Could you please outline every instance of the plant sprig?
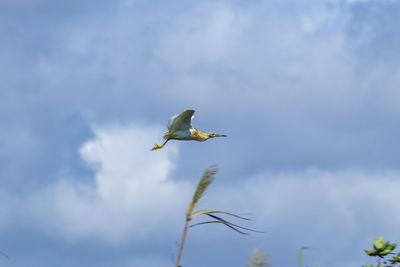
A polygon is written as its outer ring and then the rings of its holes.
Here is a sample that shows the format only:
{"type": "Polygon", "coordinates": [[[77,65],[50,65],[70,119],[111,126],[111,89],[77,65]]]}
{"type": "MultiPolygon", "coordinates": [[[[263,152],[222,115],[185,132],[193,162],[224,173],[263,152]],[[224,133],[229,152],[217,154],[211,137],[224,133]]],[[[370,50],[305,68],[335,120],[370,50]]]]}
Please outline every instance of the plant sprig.
{"type": "Polygon", "coordinates": [[[209,224],[213,224],[215,223],[224,225],[237,232],[245,235],[249,234],[246,231],[261,233],[265,233],[263,231],[259,231],[244,227],[233,223],[225,219],[221,218],[219,214],[223,214],[232,217],[243,220],[250,221],[250,219],[236,214],[224,211],[218,210],[202,210],[194,211],[197,204],[213,181],[215,176],[218,171],[217,165],[212,165],[205,170],[197,186],[191,202],[190,202],[186,211],[186,220],[179,251],[175,267],[179,267],[179,265],[188,228],[200,225],[209,224]],[[202,215],[206,215],[213,220],[201,222],[190,225],[189,226],[189,222],[195,218],[202,215]]]}

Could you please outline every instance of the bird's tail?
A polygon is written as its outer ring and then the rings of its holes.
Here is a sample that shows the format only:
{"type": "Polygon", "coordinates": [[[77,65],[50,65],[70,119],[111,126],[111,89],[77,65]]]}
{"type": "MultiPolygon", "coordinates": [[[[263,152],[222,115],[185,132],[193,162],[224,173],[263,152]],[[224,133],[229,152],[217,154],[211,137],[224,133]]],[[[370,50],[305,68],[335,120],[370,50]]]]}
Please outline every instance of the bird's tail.
{"type": "Polygon", "coordinates": [[[166,140],[171,138],[172,136],[170,132],[166,132],[163,137],[165,138],[163,139],[167,139],[166,140]]]}

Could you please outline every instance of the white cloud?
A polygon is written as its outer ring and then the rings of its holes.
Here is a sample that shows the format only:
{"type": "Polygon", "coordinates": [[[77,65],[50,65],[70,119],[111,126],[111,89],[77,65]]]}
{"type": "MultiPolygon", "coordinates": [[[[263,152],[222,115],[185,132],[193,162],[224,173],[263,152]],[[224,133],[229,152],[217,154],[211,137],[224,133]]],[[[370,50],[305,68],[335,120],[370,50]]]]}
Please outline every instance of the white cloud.
{"type": "Polygon", "coordinates": [[[358,262],[358,266],[362,263],[364,255],[362,249],[370,246],[376,237],[381,236],[396,242],[395,238],[400,235],[400,231],[398,227],[400,223],[400,173],[385,171],[370,172],[358,170],[327,171],[315,169],[305,171],[286,173],[263,173],[254,178],[247,178],[243,182],[229,186],[225,185],[209,192],[207,203],[212,203],[212,208],[225,210],[237,213],[250,213],[255,222],[249,226],[268,231],[264,243],[272,255],[278,255],[282,249],[286,249],[288,255],[295,254],[300,247],[306,245],[316,248],[321,252],[319,264],[328,266],[348,266],[349,262],[358,262]],[[332,263],[334,255],[341,255],[340,259],[334,261],[336,265],[332,263]],[[289,239],[291,243],[287,245],[289,239]]]}
{"type": "MultiPolygon", "coordinates": [[[[115,125],[94,128],[95,137],[84,144],[81,148],[82,157],[94,171],[93,183],[73,180],[64,177],[53,185],[16,203],[6,200],[12,207],[0,206],[0,213],[6,217],[2,229],[10,222],[11,208],[16,206],[29,207],[26,220],[53,238],[60,238],[69,241],[79,241],[83,239],[99,239],[105,242],[141,242],[145,240],[170,237],[175,241],[178,237],[186,206],[194,189],[194,183],[176,181],[170,177],[177,154],[177,148],[173,142],[167,148],[155,152],[149,151],[154,141],[159,141],[162,131],[160,127],[146,127],[135,125],[115,125]]],[[[248,177],[239,182],[226,183],[217,178],[198,208],[222,209],[236,213],[251,213],[254,220],[249,226],[269,232],[263,242],[274,242],[279,250],[289,238],[293,241],[287,249],[290,254],[303,245],[308,245],[326,250],[333,255],[349,255],[353,258],[341,257],[338,266],[357,260],[362,261],[362,248],[369,246],[373,238],[382,235],[389,238],[399,235],[400,211],[400,173],[383,171],[370,172],[359,170],[328,171],[313,169],[307,171],[287,172],[264,172],[254,177],[248,177]]],[[[191,238],[204,241],[203,231],[215,231],[213,235],[220,235],[219,227],[206,226],[200,230],[192,231],[191,238]]],[[[321,256],[320,264],[328,263],[329,255],[321,256]]],[[[273,255],[281,255],[271,247],[267,252],[273,255]]],[[[163,265],[161,260],[151,263],[155,266],[163,265]]],[[[10,196],[2,194],[4,198],[12,200],[10,196]]],[[[129,262],[127,266],[136,264],[129,262]]]]}
{"type": "Polygon", "coordinates": [[[175,181],[169,177],[169,173],[174,167],[174,159],[177,153],[177,148],[172,144],[168,144],[168,148],[158,151],[149,151],[154,142],[160,139],[163,131],[159,128],[153,128],[130,125],[126,126],[95,127],[94,131],[96,135],[94,139],[87,142],[81,147],[81,154],[84,160],[95,170],[94,185],[89,185],[82,183],[69,181],[65,178],[31,198],[30,203],[31,211],[38,222],[40,227],[46,229],[49,235],[73,240],[85,238],[98,238],[107,241],[116,242],[135,239],[140,240],[157,229],[157,233],[168,233],[169,227],[182,219],[186,205],[190,198],[191,189],[186,182],[175,181]]]}
{"type": "MultiPolygon", "coordinates": [[[[360,43],[378,49],[365,49],[374,59],[380,58],[378,50],[394,51],[392,46],[370,42],[371,36],[388,27],[390,34],[396,31],[390,27],[392,20],[382,20],[382,27],[371,27],[373,20],[380,12],[371,12],[371,18],[363,22],[338,0],[338,7],[332,8],[314,1],[286,3],[258,2],[248,6],[225,2],[196,3],[180,9],[153,8],[151,4],[135,7],[135,1],[125,1],[128,6],[101,14],[91,13],[81,19],[70,19],[55,31],[42,24],[45,33],[56,32],[58,43],[41,46],[34,75],[39,77],[40,83],[30,83],[31,69],[27,63],[29,72],[16,71],[22,94],[9,99],[10,107],[25,107],[27,125],[40,125],[44,141],[51,132],[50,124],[39,115],[30,112],[40,106],[54,114],[87,111],[100,121],[116,119],[121,114],[131,117],[146,114],[141,119],[150,121],[157,114],[174,106],[197,106],[202,108],[202,120],[222,128],[235,141],[221,153],[211,150],[214,159],[223,160],[241,172],[250,166],[262,169],[261,163],[268,162],[275,168],[303,167],[312,164],[342,168],[358,164],[371,167],[390,165],[396,169],[396,130],[392,126],[398,110],[400,77],[386,61],[382,67],[364,59],[360,43]],[[26,93],[27,84],[36,89],[34,101],[26,93]],[[353,31],[359,22],[362,34],[353,31]]],[[[148,152],[154,141],[159,140],[163,129],[132,126],[95,127],[96,136],[81,148],[82,158],[94,169],[93,184],[64,177],[53,185],[29,198],[11,202],[12,197],[1,190],[0,226],[11,225],[6,216],[15,216],[12,207],[25,207],[27,200],[31,211],[26,221],[54,236],[74,240],[97,238],[114,242],[166,235],[172,224],[181,223],[184,209],[194,187],[171,178],[176,147],[171,143],[165,151],[148,152]]],[[[220,188],[218,179],[205,199],[205,208],[219,208],[236,212],[252,212],[257,227],[273,232],[286,233],[299,238],[280,238],[281,242],[308,242],[311,246],[329,242],[337,250],[344,250],[339,240],[360,242],[384,231],[389,236],[398,236],[399,211],[399,173],[369,173],[365,171],[309,171],[288,173],[262,174],[238,184],[236,177],[220,188]]],[[[1,153],[7,159],[14,150],[16,166],[20,167],[22,158],[42,147],[31,136],[8,134],[5,144],[14,144],[1,153]]],[[[34,50],[13,52],[30,58],[34,50]]],[[[10,58],[5,70],[21,61],[10,58]]],[[[42,162],[47,150],[35,156],[42,162]]],[[[21,125],[22,118],[13,116],[13,121],[21,125]]],[[[193,160],[186,160],[187,165],[178,167],[188,169],[193,160]]],[[[349,0],[348,3],[373,1],[349,0]]],[[[64,117],[56,115],[57,121],[63,121],[64,117]]],[[[352,249],[360,250],[361,246],[354,245],[352,249]]],[[[281,257],[283,252],[272,253],[281,257]]],[[[212,144],[207,142],[201,148],[212,144]]]]}
{"type": "Polygon", "coordinates": [[[348,4],[359,3],[377,2],[395,2],[399,0],[347,0],[347,2],[348,4]]]}
{"type": "Polygon", "coordinates": [[[303,218],[305,222],[310,218],[320,217],[343,221],[350,232],[363,223],[359,220],[368,214],[380,222],[385,228],[394,230],[400,222],[400,195],[395,192],[400,192],[400,173],[384,171],[370,173],[358,170],[347,170],[333,172],[314,169],[301,172],[281,173],[264,173],[228,188],[220,189],[216,192],[215,201],[223,207],[243,211],[251,211],[266,223],[277,222],[291,218],[303,218]],[[235,200],[220,197],[221,191],[225,191],[224,195],[235,195],[235,200]],[[385,218],[389,211],[393,213],[387,222],[385,218]]]}
{"type": "MultiPolygon", "coordinates": [[[[194,187],[187,182],[175,181],[169,177],[178,150],[174,143],[168,144],[168,148],[154,152],[148,150],[155,141],[160,139],[162,129],[129,125],[127,126],[94,127],[95,138],[85,143],[81,149],[81,156],[95,172],[93,185],[70,181],[65,178],[29,199],[31,211],[41,227],[50,235],[71,240],[78,240],[84,238],[98,238],[111,242],[119,242],[135,236],[138,241],[150,234],[156,229],[166,235],[170,226],[179,223],[194,187]]],[[[305,233],[302,237],[317,243],[330,238],[332,229],[361,238],[364,230],[378,234],[382,228],[387,233],[397,233],[397,226],[400,222],[400,196],[396,192],[400,191],[399,172],[382,172],[368,173],[364,171],[343,171],[333,172],[317,170],[309,170],[303,172],[281,173],[263,173],[254,178],[248,178],[241,182],[219,186],[218,179],[206,198],[207,208],[228,210],[234,212],[252,212],[256,220],[256,225],[266,230],[279,231],[281,227],[290,227],[288,231],[294,234],[305,233]],[[389,219],[385,219],[388,212],[392,214],[389,219]],[[319,218],[311,224],[312,218],[319,218]],[[368,218],[368,223],[363,222],[368,218]]]]}
{"type": "Polygon", "coordinates": [[[193,13],[182,15],[180,19],[175,21],[172,29],[168,28],[163,34],[162,39],[156,51],[159,58],[166,62],[175,69],[182,70],[187,70],[197,64],[206,63],[211,64],[216,63],[231,56],[232,53],[247,23],[247,17],[245,13],[239,9],[235,9],[230,5],[212,3],[214,4],[207,4],[197,5],[193,13]]]}
{"type": "Polygon", "coordinates": [[[325,27],[330,23],[334,23],[336,27],[341,26],[342,25],[338,25],[337,17],[338,19],[339,15],[337,14],[338,8],[332,9],[334,8],[327,9],[319,8],[321,9],[312,10],[306,14],[303,15],[300,20],[301,26],[304,32],[309,33],[313,33],[321,28],[325,27]]]}

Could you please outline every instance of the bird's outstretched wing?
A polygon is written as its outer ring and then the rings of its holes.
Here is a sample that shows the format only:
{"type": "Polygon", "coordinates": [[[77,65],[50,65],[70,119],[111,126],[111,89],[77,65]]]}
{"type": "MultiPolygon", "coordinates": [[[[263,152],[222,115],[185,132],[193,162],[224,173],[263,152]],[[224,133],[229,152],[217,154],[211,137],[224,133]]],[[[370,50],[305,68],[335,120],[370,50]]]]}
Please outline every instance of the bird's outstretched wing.
{"type": "Polygon", "coordinates": [[[192,128],[191,121],[193,117],[195,110],[189,109],[188,109],[179,114],[173,116],[169,121],[167,127],[170,132],[173,131],[185,130],[189,130],[192,128]]]}

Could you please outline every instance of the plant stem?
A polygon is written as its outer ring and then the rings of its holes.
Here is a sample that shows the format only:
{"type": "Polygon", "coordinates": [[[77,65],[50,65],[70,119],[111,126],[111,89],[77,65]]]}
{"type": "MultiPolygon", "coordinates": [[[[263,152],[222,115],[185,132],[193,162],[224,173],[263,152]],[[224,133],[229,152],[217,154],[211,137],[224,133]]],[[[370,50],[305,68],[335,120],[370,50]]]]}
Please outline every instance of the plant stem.
{"type": "Polygon", "coordinates": [[[299,267],[303,267],[303,251],[301,248],[298,254],[298,257],[299,267]]]}
{"type": "Polygon", "coordinates": [[[177,260],[175,267],[179,267],[181,265],[179,265],[182,254],[184,243],[186,236],[187,233],[189,220],[186,220],[186,221],[183,234],[182,237],[181,244],[180,242],[180,247],[178,255],[177,260]]]}

